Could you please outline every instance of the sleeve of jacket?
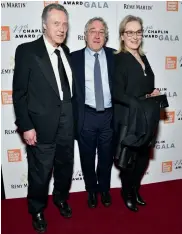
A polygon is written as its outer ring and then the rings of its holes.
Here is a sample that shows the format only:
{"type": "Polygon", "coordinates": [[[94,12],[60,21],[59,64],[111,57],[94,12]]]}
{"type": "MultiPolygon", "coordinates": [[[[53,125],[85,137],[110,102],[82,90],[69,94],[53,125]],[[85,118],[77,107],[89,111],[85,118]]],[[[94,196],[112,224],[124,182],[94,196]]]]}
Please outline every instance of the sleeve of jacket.
{"type": "Polygon", "coordinates": [[[118,54],[114,56],[114,66],[113,85],[113,101],[116,103],[125,104],[123,105],[130,106],[135,100],[135,98],[131,96],[126,94],[126,90],[128,81],[127,72],[126,62],[123,56],[121,56],[118,54]]]}
{"type": "Polygon", "coordinates": [[[24,45],[21,45],[17,47],[15,54],[15,64],[13,80],[13,103],[16,117],[16,121],[15,122],[18,127],[19,131],[23,132],[26,131],[33,129],[34,127],[28,113],[27,99],[28,95],[28,85],[29,81],[30,71],[28,64],[29,64],[28,57],[28,53],[26,53],[26,51],[24,47],[24,45]]]}

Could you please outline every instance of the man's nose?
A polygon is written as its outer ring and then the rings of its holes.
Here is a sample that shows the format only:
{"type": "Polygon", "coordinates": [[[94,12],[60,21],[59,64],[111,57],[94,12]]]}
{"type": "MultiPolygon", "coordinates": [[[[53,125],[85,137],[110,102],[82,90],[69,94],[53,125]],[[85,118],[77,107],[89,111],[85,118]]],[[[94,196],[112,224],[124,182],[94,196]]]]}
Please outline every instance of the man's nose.
{"type": "Polygon", "coordinates": [[[60,32],[64,32],[64,28],[61,24],[58,29],[60,32]]]}
{"type": "Polygon", "coordinates": [[[96,32],[96,36],[95,34],[96,38],[100,38],[100,32],[96,32]]]}
{"type": "Polygon", "coordinates": [[[137,37],[136,33],[134,33],[133,37],[136,41],[137,37]]]}

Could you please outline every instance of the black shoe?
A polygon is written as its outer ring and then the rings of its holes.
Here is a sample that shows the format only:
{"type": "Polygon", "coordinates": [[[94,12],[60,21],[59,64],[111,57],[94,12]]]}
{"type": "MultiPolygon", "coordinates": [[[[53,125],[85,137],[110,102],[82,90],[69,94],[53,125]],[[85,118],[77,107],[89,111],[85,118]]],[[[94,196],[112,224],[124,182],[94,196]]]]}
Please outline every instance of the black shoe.
{"type": "Polygon", "coordinates": [[[135,186],[133,190],[135,195],[136,201],[136,202],[138,205],[145,206],[146,204],[146,203],[142,198],[139,193],[138,189],[137,189],[135,186]]]}
{"type": "Polygon", "coordinates": [[[32,224],[34,229],[39,233],[44,233],[46,230],[47,226],[47,222],[45,221],[43,213],[38,213],[34,215],[32,215],[32,224]]]}
{"type": "Polygon", "coordinates": [[[97,194],[95,193],[90,193],[89,191],[88,196],[88,204],[89,208],[96,208],[96,207],[98,203],[97,198],[97,194]]]}
{"type": "Polygon", "coordinates": [[[122,190],[121,194],[123,198],[125,204],[128,209],[132,211],[137,212],[138,210],[137,206],[136,205],[136,201],[133,193],[131,192],[123,192],[122,190]]]}
{"type": "Polygon", "coordinates": [[[109,207],[111,205],[112,201],[111,200],[111,196],[109,192],[102,192],[101,195],[101,200],[102,204],[106,207],[109,207]]]}
{"type": "Polygon", "coordinates": [[[56,206],[57,206],[59,210],[61,215],[66,218],[68,218],[72,217],[72,210],[71,208],[66,201],[55,200],[55,198],[53,201],[56,206]]]}

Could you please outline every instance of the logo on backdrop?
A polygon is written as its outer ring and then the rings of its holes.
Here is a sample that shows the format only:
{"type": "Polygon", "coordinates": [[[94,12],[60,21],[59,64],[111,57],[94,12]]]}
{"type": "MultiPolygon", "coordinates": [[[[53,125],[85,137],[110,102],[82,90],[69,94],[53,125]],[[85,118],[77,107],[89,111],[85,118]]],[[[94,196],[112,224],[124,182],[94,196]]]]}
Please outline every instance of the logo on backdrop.
{"type": "Polygon", "coordinates": [[[10,41],[10,27],[8,26],[1,26],[1,41],[10,41]]]}
{"type": "Polygon", "coordinates": [[[177,69],[177,57],[175,56],[166,56],[165,61],[165,69],[168,70],[172,70],[173,68],[173,70],[177,69]]]}
{"type": "Polygon", "coordinates": [[[171,161],[162,162],[162,172],[164,173],[168,172],[172,172],[173,170],[177,170],[182,169],[182,159],[177,159],[179,160],[171,161]]]}
{"type": "Polygon", "coordinates": [[[166,10],[168,11],[172,11],[173,12],[178,11],[178,1],[167,1],[166,4],[166,10]]]}
{"type": "Polygon", "coordinates": [[[27,2],[5,2],[1,3],[1,8],[25,8],[27,4],[27,2]]]}
{"type": "Polygon", "coordinates": [[[5,135],[10,135],[18,133],[17,132],[17,130],[12,130],[8,129],[10,130],[4,130],[5,135]]]}
{"type": "Polygon", "coordinates": [[[44,7],[48,6],[47,5],[55,3],[58,4],[58,1],[44,1],[44,7]]]}
{"type": "Polygon", "coordinates": [[[177,160],[173,162],[174,168],[174,169],[178,170],[176,169],[182,169],[182,159],[178,159],[180,160],[177,160]]]}
{"type": "Polygon", "coordinates": [[[162,141],[156,141],[155,148],[155,149],[159,150],[170,149],[176,148],[175,147],[174,143],[169,143],[164,140],[160,140],[162,141]]]}
{"type": "Polygon", "coordinates": [[[78,35],[78,40],[85,40],[84,37],[84,35],[78,35]]]}
{"type": "Polygon", "coordinates": [[[7,151],[8,161],[9,162],[18,162],[22,161],[22,157],[21,150],[19,149],[11,149],[7,151]]]}
{"type": "Polygon", "coordinates": [[[175,122],[175,111],[166,111],[168,112],[163,112],[163,115],[166,115],[161,117],[164,117],[161,119],[163,119],[165,124],[170,124],[175,122]]]}
{"type": "Polygon", "coordinates": [[[153,5],[143,4],[124,4],[123,8],[124,6],[124,9],[135,10],[152,10],[153,9],[153,5]]]}
{"type": "Polygon", "coordinates": [[[165,94],[168,98],[173,98],[177,97],[177,92],[173,91],[170,91],[166,88],[158,88],[161,94],[165,94]]]}
{"type": "Polygon", "coordinates": [[[171,172],[172,172],[173,166],[173,165],[172,161],[165,161],[167,162],[162,162],[162,173],[171,172]]]}
{"type": "Polygon", "coordinates": [[[3,69],[1,69],[1,75],[5,75],[8,74],[9,75],[14,73],[14,63],[15,65],[14,61],[14,57],[11,56],[9,62],[9,68],[3,69]]]}
{"type": "Polygon", "coordinates": [[[23,173],[20,178],[20,184],[11,184],[11,189],[20,189],[27,188],[28,187],[27,174],[28,173],[23,173]]]}
{"type": "Polygon", "coordinates": [[[171,111],[163,112],[161,114],[161,119],[165,121],[163,122],[166,124],[174,123],[176,118],[177,121],[181,121],[182,119],[182,109],[179,109],[175,111],[171,111]]]}
{"type": "Polygon", "coordinates": [[[1,91],[1,95],[2,103],[3,105],[12,104],[12,91],[10,90],[6,91],[1,91]]]}
{"type": "Polygon", "coordinates": [[[166,29],[157,29],[155,28],[151,25],[149,26],[144,27],[144,31],[143,38],[150,39],[156,39],[162,41],[171,41],[176,42],[174,41],[179,41],[179,36],[177,35],[173,35],[166,29]]]}
{"type": "Polygon", "coordinates": [[[177,120],[182,120],[182,109],[178,110],[177,109],[176,114],[177,120]]]}
{"type": "Polygon", "coordinates": [[[81,170],[78,170],[73,173],[72,181],[78,181],[83,180],[83,174],[81,170]]]}
{"type": "Polygon", "coordinates": [[[16,25],[12,28],[12,32],[15,38],[27,38],[38,39],[41,35],[42,37],[42,30],[38,28],[30,28],[28,24],[24,25],[16,25]]]}
{"type": "Polygon", "coordinates": [[[60,3],[67,6],[71,5],[72,6],[84,6],[86,8],[109,8],[109,6],[107,2],[101,2],[103,1],[98,2],[94,1],[75,1],[77,2],[73,1],[64,1],[60,3]]]}

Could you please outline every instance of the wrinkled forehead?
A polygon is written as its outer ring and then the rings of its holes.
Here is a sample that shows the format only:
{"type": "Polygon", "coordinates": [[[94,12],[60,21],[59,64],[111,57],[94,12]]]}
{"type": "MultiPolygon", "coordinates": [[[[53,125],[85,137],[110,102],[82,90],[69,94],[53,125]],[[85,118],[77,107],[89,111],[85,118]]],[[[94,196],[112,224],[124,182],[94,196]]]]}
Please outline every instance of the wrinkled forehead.
{"type": "Polygon", "coordinates": [[[88,28],[89,30],[93,29],[100,30],[105,30],[105,26],[104,26],[103,22],[99,21],[100,20],[96,20],[94,21],[90,24],[89,24],[88,28]]]}
{"type": "Polygon", "coordinates": [[[47,16],[47,20],[60,22],[68,22],[68,18],[65,12],[64,12],[60,10],[52,9],[52,10],[48,12],[47,16]]]}

